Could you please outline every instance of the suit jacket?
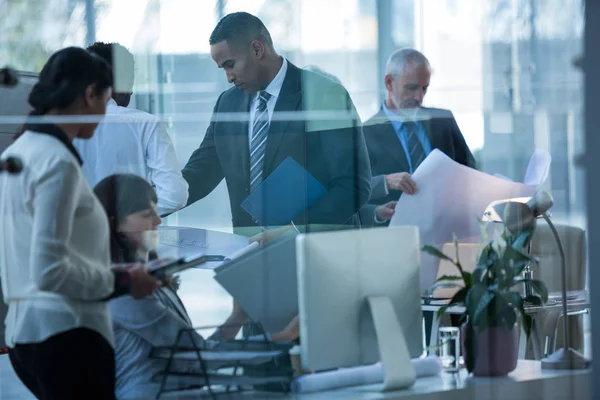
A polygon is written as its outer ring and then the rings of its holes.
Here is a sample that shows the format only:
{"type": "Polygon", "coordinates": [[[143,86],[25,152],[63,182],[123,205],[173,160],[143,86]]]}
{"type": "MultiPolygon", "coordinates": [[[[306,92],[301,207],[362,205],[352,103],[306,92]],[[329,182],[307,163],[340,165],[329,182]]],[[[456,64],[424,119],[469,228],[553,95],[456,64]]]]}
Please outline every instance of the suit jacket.
{"type": "MultiPolygon", "coordinates": [[[[371,182],[372,190],[369,204],[361,209],[361,220],[364,225],[376,225],[374,221],[375,208],[379,205],[399,199],[402,193],[401,191],[393,190],[386,191],[385,180],[385,175],[401,172],[409,172],[409,165],[401,143],[391,122],[382,108],[375,116],[365,122],[363,129],[368,151],[373,176],[371,182]]],[[[432,150],[437,148],[455,161],[463,165],[475,168],[475,160],[466,143],[453,115],[449,110],[430,108],[421,108],[420,112],[421,122],[431,144],[432,150]]]]}
{"type": "MultiPolygon", "coordinates": [[[[327,193],[310,208],[293,219],[296,226],[303,227],[313,224],[336,225],[356,225],[358,212],[369,200],[371,174],[366,147],[360,121],[349,95],[342,86],[319,74],[301,69],[288,62],[288,69],[274,111],[274,117],[270,124],[263,170],[265,178],[289,156],[301,165],[326,187],[327,193]],[[300,111],[322,113],[316,118],[292,120],[277,120],[276,116],[300,111]],[[333,111],[344,116],[334,120],[327,118],[318,119],[324,111],[333,111]]],[[[250,96],[237,88],[233,87],[221,94],[214,108],[213,117],[201,146],[194,152],[183,170],[183,175],[189,185],[189,196],[188,205],[206,196],[225,178],[227,184],[234,228],[243,227],[257,227],[256,223],[240,204],[250,194],[249,180],[249,143],[248,139],[250,96]],[[238,114],[240,118],[218,118],[221,113],[238,114]]]]}

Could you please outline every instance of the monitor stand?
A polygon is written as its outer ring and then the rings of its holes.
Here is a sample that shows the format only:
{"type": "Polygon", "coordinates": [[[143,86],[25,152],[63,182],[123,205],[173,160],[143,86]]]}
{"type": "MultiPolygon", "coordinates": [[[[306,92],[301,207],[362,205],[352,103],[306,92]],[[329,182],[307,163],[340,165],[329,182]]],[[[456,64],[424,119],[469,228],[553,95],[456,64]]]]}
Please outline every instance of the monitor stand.
{"type": "Polygon", "coordinates": [[[383,384],[381,391],[398,390],[407,388],[413,385],[416,379],[416,372],[410,360],[410,356],[407,344],[392,303],[389,297],[379,296],[370,296],[368,299],[372,315],[379,347],[380,358],[382,365],[384,377],[383,384]]]}

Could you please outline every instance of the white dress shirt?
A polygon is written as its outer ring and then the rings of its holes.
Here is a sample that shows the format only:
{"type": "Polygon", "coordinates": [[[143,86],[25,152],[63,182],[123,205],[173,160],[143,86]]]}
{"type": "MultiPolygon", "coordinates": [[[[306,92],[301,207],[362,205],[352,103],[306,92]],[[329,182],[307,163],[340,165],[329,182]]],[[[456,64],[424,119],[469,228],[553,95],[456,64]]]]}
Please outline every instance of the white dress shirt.
{"type": "Polygon", "coordinates": [[[12,348],[16,344],[39,343],[56,334],[80,327],[92,329],[103,335],[110,344],[114,346],[111,320],[107,302],[99,300],[109,296],[114,291],[114,276],[109,267],[109,229],[106,213],[86,182],[76,156],[57,137],[28,131],[4,151],[2,159],[9,155],[19,157],[24,165],[23,171],[16,175],[0,174],[0,277],[4,298],[9,307],[6,323],[6,343],[12,348]]]}
{"type": "MultiPolygon", "coordinates": [[[[278,73],[264,91],[270,94],[271,96],[267,102],[267,111],[269,123],[271,121],[277,101],[287,72],[288,64],[287,60],[283,57],[282,65],[278,73]]],[[[256,93],[253,98],[250,105],[249,141],[249,146],[253,136],[253,130],[254,118],[259,105],[259,93],[256,93]]]]}
{"type": "Polygon", "coordinates": [[[105,120],[99,125],[93,137],[89,140],[75,139],[73,143],[83,159],[83,172],[89,184],[92,188],[104,178],[117,173],[129,173],[142,177],[153,185],[158,197],[157,210],[160,215],[172,213],[184,207],[188,198],[188,183],[182,178],[181,169],[170,138],[163,123],[157,117],[139,110],[118,106],[112,98],[107,105],[105,120]]]}

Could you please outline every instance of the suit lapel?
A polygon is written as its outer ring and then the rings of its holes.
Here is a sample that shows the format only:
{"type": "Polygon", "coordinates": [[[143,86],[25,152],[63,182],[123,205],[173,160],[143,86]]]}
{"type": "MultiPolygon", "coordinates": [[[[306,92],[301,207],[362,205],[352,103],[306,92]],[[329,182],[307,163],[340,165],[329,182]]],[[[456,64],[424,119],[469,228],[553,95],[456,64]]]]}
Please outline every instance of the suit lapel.
{"type": "Polygon", "coordinates": [[[421,108],[422,124],[424,130],[430,142],[431,148],[432,150],[437,148],[443,151],[444,147],[443,138],[439,134],[439,130],[435,128],[439,126],[440,121],[436,117],[431,111],[430,109],[425,108],[421,108]]]}
{"type": "Polygon", "coordinates": [[[302,99],[301,86],[301,70],[288,61],[288,69],[278,98],[275,107],[272,120],[269,129],[266,151],[264,169],[265,174],[271,170],[278,150],[284,137],[290,121],[287,114],[301,110],[300,104],[302,99]],[[284,113],[285,120],[276,120],[280,113],[284,113]]]}
{"type": "Polygon", "coordinates": [[[251,99],[249,95],[240,91],[240,100],[233,112],[236,113],[243,117],[233,123],[232,131],[230,132],[229,136],[234,155],[239,155],[238,160],[240,160],[240,166],[245,175],[245,181],[249,183],[250,166],[249,157],[249,138],[248,134],[249,130],[249,115],[250,101],[251,99]]]}
{"type": "Polygon", "coordinates": [[[377,115],[375,121],[378,128],[376,132],[378,136],[377,140],[384,152],[388,153],[391,160],[395,160],[399,168],[396,172],[405,171],[409,171],[409,164],[406,158],[405,151],[391,122],[383,110],[382,108],[377,115]]]}

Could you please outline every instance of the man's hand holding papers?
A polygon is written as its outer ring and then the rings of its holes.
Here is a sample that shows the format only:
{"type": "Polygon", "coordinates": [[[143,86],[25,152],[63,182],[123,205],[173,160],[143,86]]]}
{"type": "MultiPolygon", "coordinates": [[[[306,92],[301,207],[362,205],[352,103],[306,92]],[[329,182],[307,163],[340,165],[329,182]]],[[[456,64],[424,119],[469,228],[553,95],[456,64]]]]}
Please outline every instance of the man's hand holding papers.
{"type": "MultiPolygon", "coordinates": [[[[410,196],[401,196],[396,206],[395,212],[390,222],[390,227],[410,225],[419,227],[421,244],[426,245],[442,246],[453,240],[454,233],[460,242],[480,242],[480,228],[478,220],[482,218],[486,207],[492,202],[497,200],[520,197],[528,197],[534,194],[538,186],[508,181],[462,165],[454,161],[442,152],[435,148],[419,166],[412,177],[419,187],[419,192],[410,196]]],[[[421,273],[422,288],[425,289],[431,285],[435,279],[439,263],[423,254],[421,273]]]]}
{"type": "Polygon", "coordinates": [[[388,189],[399,190],[407,194],[413,194],[417,193],[418,189],[417,183],[415,182],[410,174],[406,172],[399,172],[401,173],[396,173],[385,176],[386,186],[387,184],[388,189]]]}

